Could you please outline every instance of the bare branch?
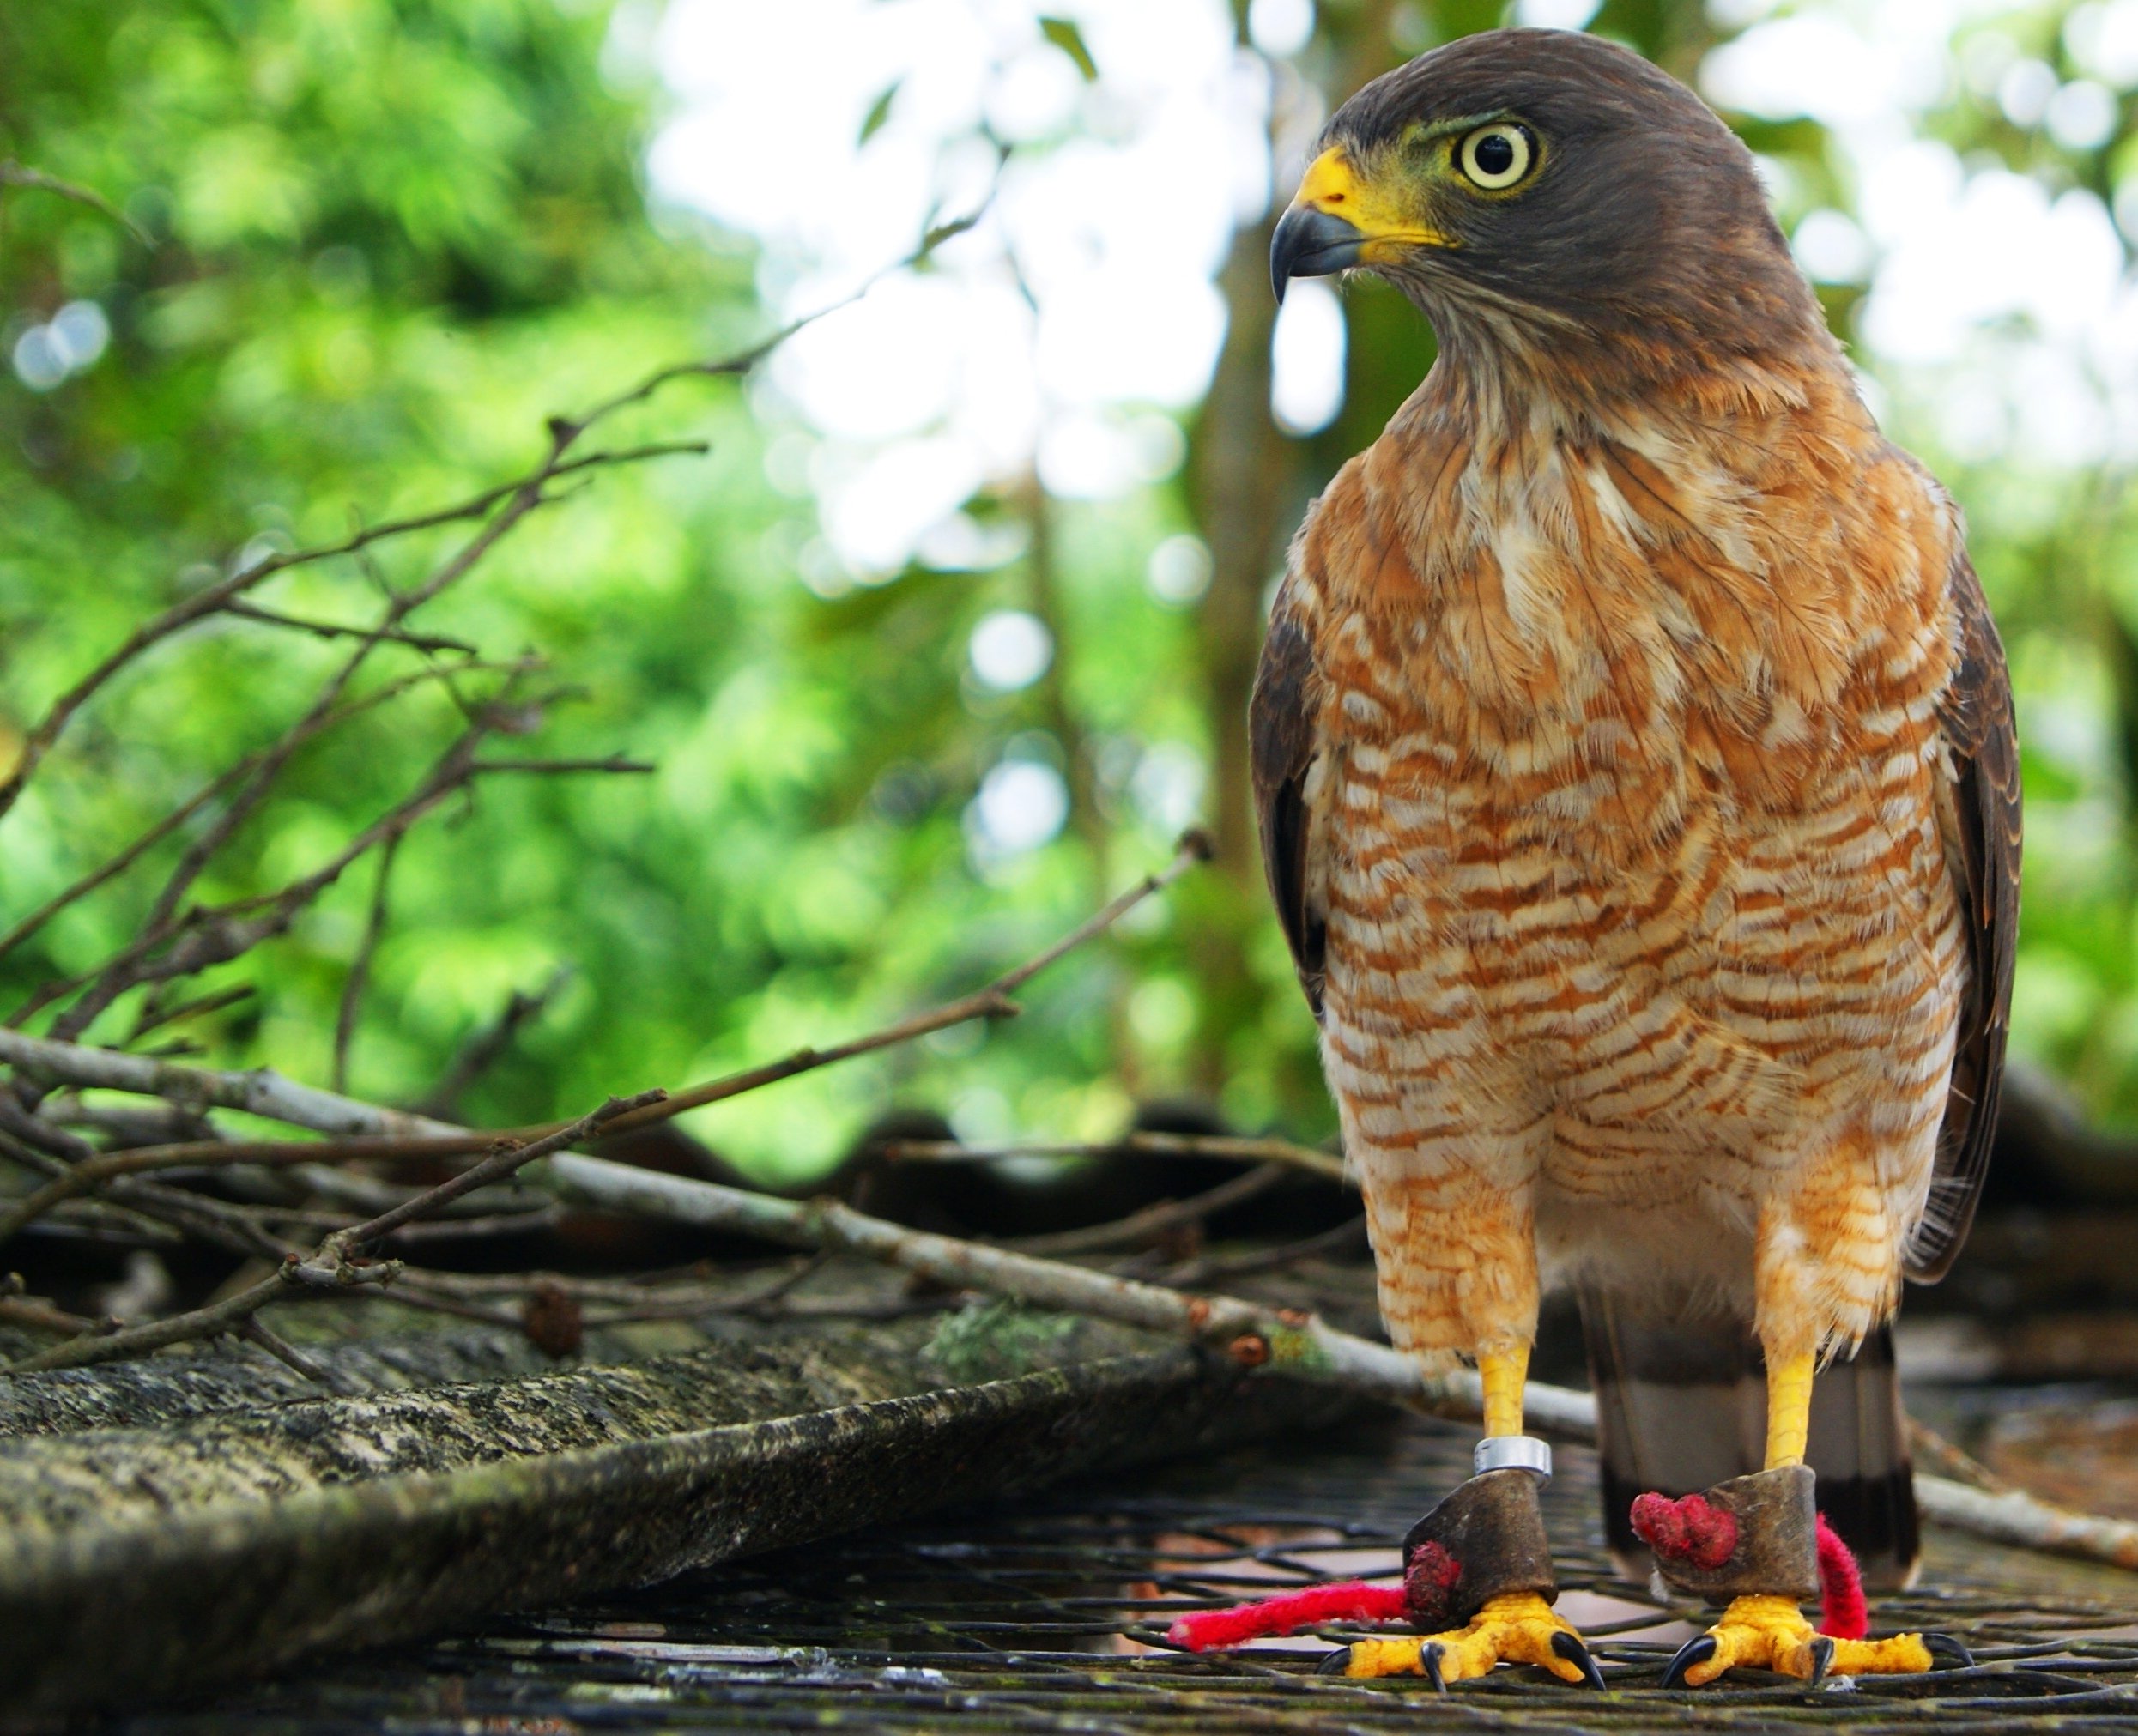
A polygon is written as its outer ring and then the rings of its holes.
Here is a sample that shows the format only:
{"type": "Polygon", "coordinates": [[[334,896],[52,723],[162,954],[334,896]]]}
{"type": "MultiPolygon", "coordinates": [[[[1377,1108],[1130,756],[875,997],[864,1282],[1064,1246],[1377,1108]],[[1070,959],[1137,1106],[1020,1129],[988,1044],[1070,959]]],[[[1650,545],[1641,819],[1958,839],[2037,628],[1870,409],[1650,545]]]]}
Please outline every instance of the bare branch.
{"type": "Polygon", "coordinates": [[[185,1019],[204,1016],[250,999],[257,992],[256,984],[243,983],[173,1005],[144,1009],[142,1016],[136,1020],[128,1039],[127,1047],[136,1046],[152,1031],[185,1019]]]}
{"type": "Polygon", "coordinates": [[[591,1134],[625,1112],[658,1099],[657,1091],[627,1099],[612,1098],[545,1140],[494,1151],[481,1164],[362,1224],[329,1234],[309,1259],[289,1254],[273,1276],[200,1310],[115,1333],[84,1334],[0,1370],[0,1373],[18,1374],[120,1359],[179,1342],[216,1336],[240,1328],[262,1309],[296,1293],[330,1291],[354,1285],[391,1283],[400,1269],[398,1262],[362,1266],[356,1256],[401,1225],[591,1134]]]}
{"type": "Polygon", "coordinates": [[[420,635],[391,627],[372,627],[309,620],[269,609],[243,600],[235,600],[226,605],[223,613],[236,617],[294,630],[323,638],[361,638],[380,643],[393,643],[431,654],[454,653],[474,656],[476,648],[463,641],[443,637],[420,635]]]}
{"type": "Polygon", "coordinates": [[[15,1297],[0,1297],[0,1326],[73,1336],[116,1328],[117,1322],[107,1322],[67,1312],[34,1299],[15,1297]]]}
{"type": "Polygon", "coordinates": [[[479,762],[472,768],[475,774],[513,773],[550,775],[585,773],[651,774],[659,769],[653,763],[612,756],[597,759],[490,759],[479,762]]]}
{"type": "Polygon", "coordinates": [[[658,443],[568,459],[569,450],[593,426],[682,378],[740,378],[809,324],[857,302],[883,279],[920,263],[939,247],[979,221],[978,214],[933,229],[912,253],[869,279],[848,296],[791,322],[743,351],[719,360],[687,362],[665,367],[575,418],[552,417],[546,457],[522,476],[445,508],[360,529],[339,541],[262,558],[173,605],[142,624],[54,703],[24,737],[16,765],[0,783],[0,816],[8,813],[75,715],[110,680],[154,645],[228,606],[278,572],[362,552],[380,541],[448,524],[482,518],[498,507],[495,517],[423,585],[395,602],[392,626],[458,579],[520,518],[554,499],[549,484],[584,470],[707,449],[702,443],[658,443]]]}
{"type": "Polygon", "coordinates": [[[475,1033],[465,1043],[436,1086],[415,1108],[423,1114],[444,1117],[451,1114],[461,1095],[497,1062],[510,1046],[521,1027],[542,1012],[573,975],[569,966],[559,965],[542,987],[530,995],[515,990],[493,1025],[475,1033]]]}
{"type": "Polygon", "coordinates": [[[878,1149],[892,1161],[982,1162],[1022,1157],[1106,1157],[1126,1152],[1155,1155],[1199,1157],[1280,1164],[1339,1183],[1348,1179],[1342,1158],[1332,1154],[1280,1139],[1134,1132],[1111,1142],[1046,1142],[975,1147],[954,1141],[887,1141],[878,1149]]]}
{"type": "MultiPolygon", "coordinates": [[[[1410,1358],[1390,1347],[1345,1334],[1310,1316],[1223,1296],[1194,1295],[890,1224],[833,1202],[796,1203],[566,1153],[551,1158],[542,1180],[574,1203],[752,1234],[796,1246],[852,1251],[959,1288],[968,1288],[1218,1345],[1245,1365],[1338,1384],[1367,1395],[1474,1423],[1482,1418],[1481,1388],[1474,1370],[1426,1377],[1410,1358]]],[[[1924,1515],[1938,1523],[2007,1543],[2138,1570],[2138,1524],[2062,1509],[2018,1492],[1993,1494],[1936,1476],[1918,1474],[1915,1489],[1924,1515]]],[[[1532,1381],[1523,1393],[1529,1425],[1577,1440],[1595,1439],[1596,1406],[1591,1394],[1532,1381]]]]}
{"type": "Polygon", "coordinates": [[[330,1078],[336,1092],[346,1092],[348,1055],[373,958],[386,923],[391,878],[403,834],[395,834],[380,849],[372,901],[361,941],[346,977],[338,1005],[332,1049],[330,1078]]]}
{"type": "Polygon", "coordinates": [[[336,1382],[324,1369],[311,1360],[254,1316],[246,1319],[237,1328],[237,1335],[263,1350],[312,1382],[330,1391],[336,1390],[336,1382]]]}
{"type": "MultiPolygon", "coordinates": [[[[622,409],[647,399],[669,383],[681,378],[732,377],[747,373],[779,347],[809,325],[858,302],[885,280],[922,263],[943,245],[975,227],[984,214],[985,203],[967,215],[933,227],[912,252],[867,278],[849,294],[786,324],[748,348],[721,361],[679,363],[657,371],[634,387],[599,404],[574,424],[561,425],[577,432],[622,409]]],[[[552,422],[553,432],[560,425],[552,422]]]]}
{"type": "MultiPolygon", "coordinates": [[[[475,752],[482,740],[508,720],[501,701],[477,709],[468,725],[411,795],[374,821],[325,864],[275,892],[190,913],[181,921],[151,926],[97,971],[82,995],[52,1026],[55,1038],[70,1041],[123,994],[137,986],[185,977],[241,956],[260,942],[284,932],[298,914],[332,886],[353,862],[401,835],[464,787],[471,777],[475,752]]],[[[16,1024],[55,995],[45,989],[9,1022],[16,1024]]]]}
{"type": "Polygon", "coordinates": [[[494,487],[451,506],[363,529],[336,542],[263,557],[171,606],[140,626],[72,687],[62,693],[24,738],[15,767],[0,784],[0,816],[9,811],[70,721],[100,689],[146,651],[198,621],[217,614],[277,573],[359,553],[386,540],[485,517],[501,501],[506,503],[487,526],[423,585],[392,603],[393,625],[460,578],[521,518],[550,500],[547,486],[557,479],[591,469],[706,450],[702,443],[664,443],[600,453],[566,462],[563,451],[595,420],[590,417],[571,427],[569,439],[554,437],[545,458],[518,481],[494,487]]]}
{"type": "MultiPolygon", "coordinates": [[[[244,757],[116,855],[16,923],[0,938],[0,957],[5,956],[59,912],[125,871],[156,844],[254,771],[269,750],[263,749],[244,757]]],[[[470,661],[449,668],[429,668],[403,676],[318,720],[310,726],[294,726],[302,731],[296,744],[300,747],[320,733],[391,701],[416,687],[454,675],[506,672],[521,666],[470,661]]],[[[48,998],[33,1001],[31,1010],[50,1002],[48,998]]]]}
{"type": "Polygon", "coordinates": [[[1165,1280],[1176,1285],[1198,1285],[1282,1269],[1303,1260],[1371,1252],[1366,1222],[1363,1213],[1317,1234],[1272,1247],[1249,1249],[1225,1256],[1202,1255],[1164,1272],[1165,1280]]]}
{"type": "Polygon", "coordinates": [[[589,1114],[530,1144],[502,1140],[481,1163],[366,1222],[327,1238],[338,1253],[361,1250],[409,1221],[430,1214],[453,1200],[511,1175],[530,1164],[569,1147],[633,1111],[659,1103],[666,1094],[657,1087],[627,1099],[611,1098],[589,1114]]]}
{"type": "Polygon", "coordinates": [[[1282,1164],[1266,1164],[1185,1200],[1154,1204],[1117,1220],[1081,1228],[1019,1238],[1010,1245],[1023,1253],[1053,1257],[1136,1245],[1202,1222],[1217,1213],[1267,1193],[1287,1175],[1282,1164]]]}
{"type": "Polygon", "coordinates": [[[117,1328],[118,1321],[100,1321],[62,1311],[40,1298],[27,1297],[25,1282],[19,1273],[9,1273],[0,1278],[0,1326],[10,1326],[31,1330],[59,1333],[70,1335],[117,1328]]]}
{"type": "MultiPolygon", "coordinates": [[[[0,1059],[31,1079],[157,1096],[187,1104],[237,1109],[335,1136],[306,1148],[303,1158],[286,1158],[287,1142],[233,1143],[220,1146],[189,1146],[118,1154],[146,1168],[167,1153],[182,1152],[184,1162],[310,1161],[460,1155],[485,1151],[500,1138],[547,1139],[565,1124],[551,1123],[496,1133],[474,1133],[419,1114],[389,1110],[295,1084],[266,1069],[239,1073],[187,1067],[0,1029],[0,1059]]],[[[1111,926],[1142,900],[1166,888],[1207,856],[1201,834],[1189,834],[1165,868],[1142,880],[1061,940],[979,990],[828,1049],[801,1049],[779,1061],[703,1083],[619,1117],[611,1133],[641,1125],[973,1019],[1014,1015],[1017,1007],[1004,993],[1111,926]]]]}
{"type": "MultiPolygon", "coordinates": [[[[1481,1414],[1481,1390],[1474,1370],[1428,1378],[1406,1353],[1337,1331],[1310,1315],[1220,1295],[1196,1295],[886,1222],[833,1201],[795,1201],[563,1152],[549,1159],[532,1178],[571,1203],[753,1236],[778,1244],[857,1253],[956,1288],[978,1290],[1222,1346],[1248,1367],[1269,1366],[1439,1413],[1474,1418],[1481,1414]]],[[[1590,1395],[1532,1384],[1527,1392],[1532,1421],[1542,1428],[1593,1434],[1595,1410],[1590,1395]]]]}
{"type": "Polygon", "coordinates": [[[286,1282],[279,1273],[197,1310],[111,1333],[80,1335],[1,1369],[0,1374],[13,1375],[130,1358],[175,1343],[217,1337],[231,1330],[286,1292],[286,1282]]]}
{"type": "MultiPolygon", "coordinates": [[[[239,1109],[334,1135],[324,1141],[194,1142],[98,1155],[84,1142],[53,1129],[0,1098],[0,1119],[11,1113],[51,1139],[64,1140],[72,1167],[0,1213],[0,1242],[60,1203],[119,1178],[160,1170],[251,1163],[282,1167],[355,1158],[457,1155],[486,1150],[501,1138],[550,1141],[566,1128],[559,1124],[499,1134],[473,1134],[423,1116],[378,1109],[340,1095],[300,1087],[269,1072],[216,1073],[0,1029],[0,1057],[28,1078],[156,1095],[183,1104],[239,1109]]],[[[976,1018],[1014,1013],[1003,985],[1020,985],[1071,949],[1102,933],[1143,899],[1163,890],[1203,858],[1206,847],[1198,834],[1183,839],[1171,862],[1118,897],[1062,940],[978,991],[829,1050],[803,1050],[776,1063],[708,1082],[669,1099],[655,1098],[620,1114],[612,1131],[645,1123],[677,1102],[688,1106],[723,1100],[751,1089],[976,1018]]],[[[409,812],[420,796],[395,812],[409,812]]]]}
{"type": "Polygon", "coordinates": [[[976,992],[853,1041],[823,1050],[803,1049],[780,1061],[706,1083],[674,1094],[661,1104],[620,1121],[613,1131],[621,1132],[747,1092],[818,1068],[902,1043],[937,1031],[976,1019],[1012,1016],[1018,1011],[1010,994],[1060,959],[1106,931],[1141,903],[1171,886],[1190,869],[1209,859],[1209,842],[1200,831],[1183,835],[1170,862],[1119,895],[1057,941],[976,992]]]}
{"type": "Polygon", "coordinates": [[[154,248],[153,239],[105,196],[88,187],[64,180],[7,158],[0,160],[0,186],[45,191],[91,209],[116,224],[145,248],[154,248]]]}

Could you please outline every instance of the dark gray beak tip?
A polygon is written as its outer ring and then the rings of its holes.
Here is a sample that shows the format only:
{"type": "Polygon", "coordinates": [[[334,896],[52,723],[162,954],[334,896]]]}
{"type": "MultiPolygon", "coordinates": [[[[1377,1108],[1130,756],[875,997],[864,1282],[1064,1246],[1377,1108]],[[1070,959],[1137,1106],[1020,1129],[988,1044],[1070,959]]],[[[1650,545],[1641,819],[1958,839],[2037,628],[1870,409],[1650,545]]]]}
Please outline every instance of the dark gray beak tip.
{"type": "Polygon", "coordinates": [[[1309,207],[1293,206],[1284,214],[1273,235],[1270,262],[1272,285],[1277,302],[1282,304],[1289,281],[1293,277],[1330,275],[1358,265],[1366,238],[1355,226],[1340,216],[1309,207]]]}

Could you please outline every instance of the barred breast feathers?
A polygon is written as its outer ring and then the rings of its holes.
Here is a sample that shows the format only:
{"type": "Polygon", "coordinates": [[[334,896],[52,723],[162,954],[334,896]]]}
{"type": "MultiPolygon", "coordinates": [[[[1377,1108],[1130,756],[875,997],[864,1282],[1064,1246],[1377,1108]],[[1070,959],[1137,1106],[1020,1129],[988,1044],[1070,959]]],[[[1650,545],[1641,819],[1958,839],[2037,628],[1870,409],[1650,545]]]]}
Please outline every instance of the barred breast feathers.
{"type": "Polygon", "coordinates": [[[1522,777],[1564,755],[1620,766],[1638,742],[1691,754],[1744,799],[1785,805],[1805,776],[1897,719],[1921,723],[1951,672],[1955,637],[1943,590],[1959,529],[1950,502],[1911,460],[1885,443],[1838,366],[1737,396],[1725,414],[1704,403],[1580,404],[1508,419],[1499,403],[1445,367],[1436,368],[1377,443],[1342,470],[1301,528],[1288,584],[1294,604],[1323,621],[1332,650],[1349,645],[1376,679],[1331,683],[1354,700],[1347,734],[1371,741],[1376,718],[1437,721],[1490,772],[1522,777]]]}

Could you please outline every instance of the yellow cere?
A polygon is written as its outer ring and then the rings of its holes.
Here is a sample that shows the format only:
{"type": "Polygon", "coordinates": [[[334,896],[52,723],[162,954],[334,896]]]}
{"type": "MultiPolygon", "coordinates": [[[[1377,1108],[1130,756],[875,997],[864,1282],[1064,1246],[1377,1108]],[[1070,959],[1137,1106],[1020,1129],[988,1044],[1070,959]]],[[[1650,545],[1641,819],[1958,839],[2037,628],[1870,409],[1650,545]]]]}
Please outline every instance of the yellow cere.
{"type": "Polygon", "coordinates": [[[1308,168],[1293,202],[1294,207],[1319,210],[1350,221],[1366,239],[1360,262],[1370,263],[1389,259],[1402,246],[1452,247],[1456,239],[1427,227],[1402,208],[1390,191],[1360,176],[1343,147],[1334,147],[1322,153],[1308,168]]]}

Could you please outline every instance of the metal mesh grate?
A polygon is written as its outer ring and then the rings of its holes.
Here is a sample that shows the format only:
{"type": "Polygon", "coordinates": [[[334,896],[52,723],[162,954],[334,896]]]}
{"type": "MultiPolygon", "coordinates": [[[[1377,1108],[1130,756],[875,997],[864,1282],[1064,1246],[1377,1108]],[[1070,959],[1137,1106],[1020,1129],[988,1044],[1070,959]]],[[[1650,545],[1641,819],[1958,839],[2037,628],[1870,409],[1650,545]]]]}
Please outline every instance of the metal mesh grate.
{"type": "Polygon", "coordinates": [[[1364,1424],[1347,1439],[1284,1442],[1206,1465],[1172,1467],[1108,1487],[1073,1489],[990,1513],[947,1517],[762,1558],[561,1613],[500,1623],[480,1636],[307,1673],[188,1715],[129,1721],[130,1729],[245,1731],[390,1725],[400,1729],[1410,1732],[1422,1721],[1529,1731],[1767,1730],[1834,1724],[1856,1730],[1987,1730],[2047,1718],[2060,1730],[2138,1728],[2138,1581],[1933,1534],[1923,1591],[1874,1605],[1877,1629],[1927,1625],[1957,1633],[1977,1652],[1976,1670],[1806,1691],[1769,1678],[1667,1696],[1655,1689],[1665,1659],[1693,1628],[1610,1576],[1600,1547],[1591,1455],[1565,1449],[1546,1511],[1561,1552],[1562,1608],[1584,1628],[1614,1693],[1565,1688],[1533,1670],[1506,1670],[1439,1700],[1424,1682],[1357,1684],[1313,1673],[1328,1645],[1306,1636],[1198,1659],[1162,1650],[1163,1629],[1184,1608],[1239,1600],[1293,1583],[1393,1572],[1402,1533],[1467,1470],[1468,1436],[1423,1421],[1364,1424]]]}

